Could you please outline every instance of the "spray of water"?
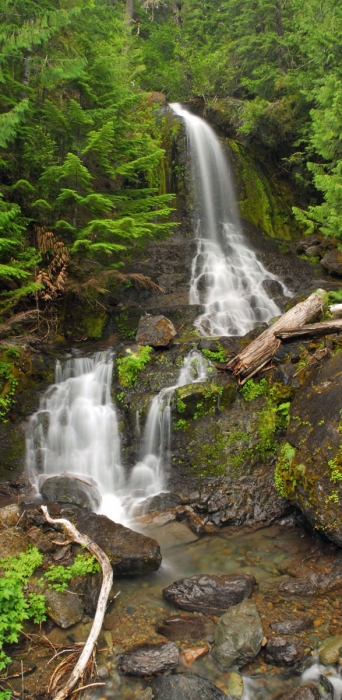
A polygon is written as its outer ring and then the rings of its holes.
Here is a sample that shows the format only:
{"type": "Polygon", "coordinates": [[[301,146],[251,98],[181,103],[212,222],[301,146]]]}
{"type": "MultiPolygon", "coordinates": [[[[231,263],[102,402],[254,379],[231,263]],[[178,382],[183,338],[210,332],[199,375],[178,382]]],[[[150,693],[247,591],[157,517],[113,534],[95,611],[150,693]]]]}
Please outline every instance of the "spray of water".
{"type": "Polygon", "coordinates": [[[187,132],[197,246],[197,251],[192,263],[190,289],[190,304],[204,304],[204,313],[194,322],[201,335],[210,336],[220,336],[243,335],[252,329],[257,322],[266,322],[280,313],[279,307],[268,295],[263,285],[265,281],[278,281],[284,294],[290,294],[286,287],[280,283],[276,276],[268,272],[244,239],[235,205],[235,196],[226,157],[219,141],[212,129],[203,119],[190,113],[179,104],[175,103],[170,105],[172,111],[184,120],[187,132]]]}

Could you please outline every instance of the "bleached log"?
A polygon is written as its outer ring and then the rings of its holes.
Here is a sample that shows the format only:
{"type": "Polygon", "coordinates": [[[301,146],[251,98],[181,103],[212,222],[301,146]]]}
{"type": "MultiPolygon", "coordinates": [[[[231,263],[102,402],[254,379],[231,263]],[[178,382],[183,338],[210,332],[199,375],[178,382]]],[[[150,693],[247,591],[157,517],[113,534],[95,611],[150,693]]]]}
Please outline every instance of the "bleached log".
{"type": "Polygon", "coordinates": [[[275,334],[277,338],[283,340],[294,337],[301,337],[305,336],[312,337],[316,337],[323,336],[329,334],[338,333],[342,332],[342,319],[336,320],[331,319],[320,323],[312,324],[307,324],[299,328],[288,329],[288,330],[279,332],[275,334]]]}
{"type": "Polygon", "coordinates": [[[323,305],[324,290],[319,290],[308,297],[305,301],[299,303],[287,312],[270,327],[262,333],[240,353],[231,360],[227,365],[227,369],[240,378],[242,384],[259,371],[269,362],[279,348],[281,341],[277,336],[280,332],[303,326],[322,309],[323,305]]]}
{"type": "Polygon", "coordinates": [[[108,558],[101,548],[86,535],[80,533],[70,521],[64,518],[54,519],[50,517],[46,506],[40,506],[46,519],[50,524],[62,526],[69,539],[85,547],[95,556],[101,567],[103,577],[102,584],[93,624],[86,643],[80,656],[65,686],[55,695],[53,700],[65,700],[71,692],[82,676],[88,663],[101,630],[106,609],[109,595],[113,582],[113,574],[112,567],[108,558]]]}

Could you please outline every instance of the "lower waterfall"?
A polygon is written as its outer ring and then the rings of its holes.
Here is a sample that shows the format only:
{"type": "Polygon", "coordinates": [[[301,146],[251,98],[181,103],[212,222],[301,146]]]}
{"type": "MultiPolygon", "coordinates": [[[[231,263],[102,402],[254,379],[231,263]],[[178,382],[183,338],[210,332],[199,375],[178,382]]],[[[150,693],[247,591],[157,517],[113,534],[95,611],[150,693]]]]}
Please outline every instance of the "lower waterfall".
{"type": "Polygon", "coordinates": [[[201,352],[192,350],[185,359],[175,385],[163,389],[151,402],[142,436],[139,461],[128,474],[121,462],[121,453],[117,414],[111,395],[111,388],[113,365],[113,352],[100,352],[89,358],[75,357],[68,359],[63,370],[59,360],[56,366],[55,384],[48,389],[41,400],[40,408],[30,420],[26,445],[26,463],[28,474],[37,491],[47,478],[64,474],[79,478],[97,486],[102,498],[100,512],[118,522],[123,522],[133,515],[136,507],[146,498],[166,490],[171,446],[171,400],[175,389],[186,384],[203,381],[206,377],[206,362],[201,352]]]}

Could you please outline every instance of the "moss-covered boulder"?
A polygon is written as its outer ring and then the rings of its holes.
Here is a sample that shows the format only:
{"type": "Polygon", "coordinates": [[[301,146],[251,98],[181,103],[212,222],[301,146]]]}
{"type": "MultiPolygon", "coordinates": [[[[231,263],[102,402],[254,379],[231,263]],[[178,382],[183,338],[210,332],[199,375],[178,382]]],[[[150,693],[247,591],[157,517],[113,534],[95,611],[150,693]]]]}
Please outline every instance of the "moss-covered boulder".
{"type": "Polygon", "coordinates": [[[341,514],[342,492],[342,351],[335,356],[329,359],[320,367],[307,376],[306,385],[299,389],[291,405],[290,420],[285,439],[280,450],[275,473],[275,479],[278,491],[301,509],[313,526],[323,532],[337,544],[342,545],[342,518],[341,514]]]}

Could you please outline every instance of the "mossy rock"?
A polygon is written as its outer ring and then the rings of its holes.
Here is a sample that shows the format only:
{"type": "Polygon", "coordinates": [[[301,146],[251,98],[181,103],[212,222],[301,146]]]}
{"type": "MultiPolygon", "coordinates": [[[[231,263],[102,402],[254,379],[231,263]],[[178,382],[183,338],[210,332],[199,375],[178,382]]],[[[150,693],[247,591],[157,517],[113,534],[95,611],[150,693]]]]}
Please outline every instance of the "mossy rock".
{"type": "Polygon", "coordinates": [[[342,416],[341,412],[342,370],[342,352],[326,361],[320,369],[310,373],[307,378],[307,385],[299,389],[291,405],[290,420],[285,439],[280,449],[275,474],[275,480],[279,492],[302,510],[312,525],[338,544],[342,546],[342,519],[341,515],[342,493],[342,416]]]}

